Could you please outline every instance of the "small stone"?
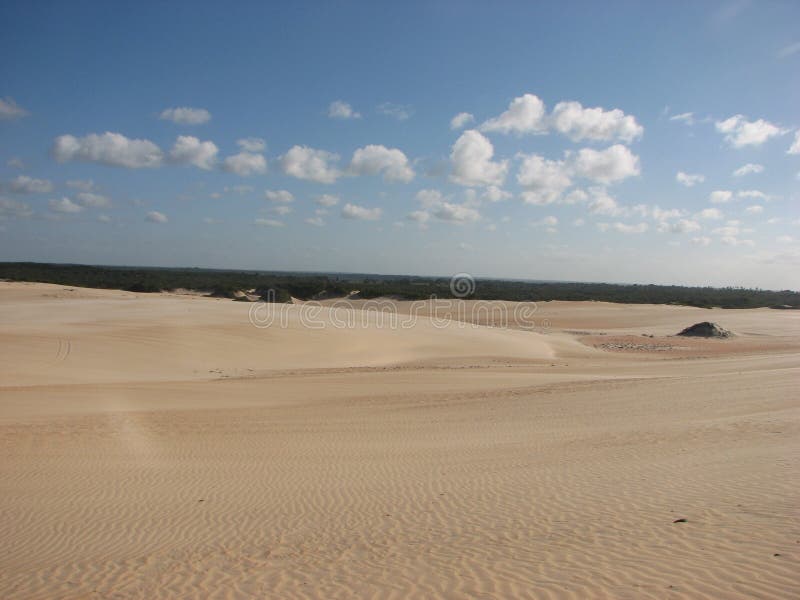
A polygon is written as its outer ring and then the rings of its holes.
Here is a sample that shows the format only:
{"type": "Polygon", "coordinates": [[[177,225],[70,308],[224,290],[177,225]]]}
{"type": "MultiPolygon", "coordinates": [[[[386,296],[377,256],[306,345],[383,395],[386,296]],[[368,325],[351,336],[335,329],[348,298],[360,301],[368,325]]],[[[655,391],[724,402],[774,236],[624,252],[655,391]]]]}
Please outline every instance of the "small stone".
{"type": "Polygon", "coordinates": [[[685,518],[680,518],[675,520],[674,519],[673,523],[685,523],[689,521],[685,518]]]}

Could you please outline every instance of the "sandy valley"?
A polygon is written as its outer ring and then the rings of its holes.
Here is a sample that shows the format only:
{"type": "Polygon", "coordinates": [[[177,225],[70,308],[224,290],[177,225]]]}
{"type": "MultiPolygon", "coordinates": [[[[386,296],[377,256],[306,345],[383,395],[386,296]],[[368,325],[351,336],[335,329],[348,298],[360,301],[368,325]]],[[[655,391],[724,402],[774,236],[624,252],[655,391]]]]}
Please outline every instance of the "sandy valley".
{"type": "MultiPolygon", "coordinates": [[[[788,598],[800,595],[800,311],[726,310],[665,306],[554,302],[540,304],[526,324],[513,317],[500,325],[463,303],[480,325],[432,318],[432,309],[394,302],[399,315],[418,314],[411,327],[390,327],[375,314],[360,315],[356,326],[308,327],[302,304],[264,309],[283,312],[269,327],[254,327],[248,303],[179,294],[140,294],[39,284],[0,283],[0,540],[0,598],[22,598],[590,598],[788,598]],[[728,340],[697,340],[672,337],[689,324],[715,320],[736,335],[728,340]]],[[[327,304],[314,317],[328,321],[344,309],[327,304]]],[[[492,303],[513,315],[514,304],[492,303]]]]}

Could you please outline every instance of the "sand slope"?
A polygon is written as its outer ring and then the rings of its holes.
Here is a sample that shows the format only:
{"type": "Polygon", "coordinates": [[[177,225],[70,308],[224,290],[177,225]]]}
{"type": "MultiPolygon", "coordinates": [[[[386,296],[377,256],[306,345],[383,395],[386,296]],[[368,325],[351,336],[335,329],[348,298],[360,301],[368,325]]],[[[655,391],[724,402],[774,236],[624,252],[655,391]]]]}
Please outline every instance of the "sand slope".
{"type": "Polygon", "coordinates": [[[0,499],[0,595],[4,598],[353,598],[587,598],[789,598],[800,594],[800,525],[797,512],[800,477],[799,320],[787,311],[706,311],[673,307],[624,307],[594,303],[546,303],[549,325],[531,330],[438,326],[423,318],[404,331],[381,328],[374,318],[364,328],[307,330],[294,312],[285,328],[254,329],[247,319],[248,305],[202,298],[141,295],[30,284],[0,284],[0,499]],[[698,320],[715,320],[738,333],[736,343],[678,356],[644,352],[608,352],[580,342],[582,334],[664,336],[698,320]]]}

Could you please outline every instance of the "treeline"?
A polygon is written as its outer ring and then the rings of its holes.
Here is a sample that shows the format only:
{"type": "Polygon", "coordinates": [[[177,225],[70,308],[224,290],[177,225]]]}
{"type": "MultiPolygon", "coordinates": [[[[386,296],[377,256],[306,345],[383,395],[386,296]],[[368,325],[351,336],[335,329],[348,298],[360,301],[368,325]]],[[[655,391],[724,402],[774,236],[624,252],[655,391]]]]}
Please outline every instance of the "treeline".
{"type": "MultiPolygon", "coordinates": [[[[393,297],[412,300],[453,297],[449,278],[386,276],[346,274],[316,274],[169,268],[123,267],[33,263],[0,263],[0,279],[51,283],[82,287],[126,290],[136,292],[156,292],[183,289],[203,291],[211,295],[234,298],[239,291],[250,291],[266,300],[286,303],[292,297],[304,300],[341,297],[357,291],[360,298],[393,297]]],[[[638,304],[674,304],[701,307],[742,308],[768,307],[783,308],[800,308],[800,293],[788,290],[776,291],[754,289],[564,282],[538,282],[478,279],[469,299],[523,301],[547,301],[551,300],[598,301],[638,304]]]]}

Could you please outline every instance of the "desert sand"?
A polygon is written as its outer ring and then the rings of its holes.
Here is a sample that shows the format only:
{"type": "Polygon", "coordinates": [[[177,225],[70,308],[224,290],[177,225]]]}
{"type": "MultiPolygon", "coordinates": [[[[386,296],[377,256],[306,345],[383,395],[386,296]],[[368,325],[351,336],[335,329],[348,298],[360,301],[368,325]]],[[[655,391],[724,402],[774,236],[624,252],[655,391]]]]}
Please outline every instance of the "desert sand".
{"type": "MultiPolygon", "coordinates": [[[[248,303],[177,294],[140,294],[39,284],[0,283],[0,540],[0,598],[787,598],[800,596],[800,312],[773,310],[708,310],[683,307],[551,302],[538,305],[528,320],[476,313],[468,301],[450,322],[427,306],[393,302],[399,315],[417,314],[411,326],[392,327],[355,301],[356,326],[309,328],[302,304],[267,308],[285,319],[262,329],[251,324],[248,303]],[[714,321],[736,334],[729,340],[676,339],[673,334],[697,321],[714,321]]],[[[328,322],[348,312],[328,302],[315,317],[328,322]]],[[[497,302],[491,306],[513,313],[516,305],[497,302]]]]}

